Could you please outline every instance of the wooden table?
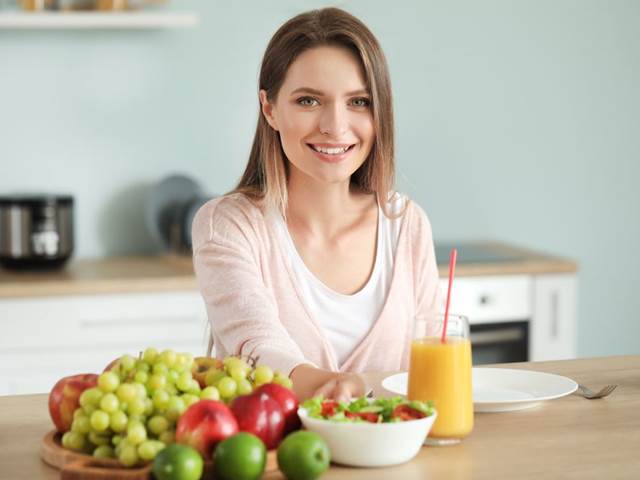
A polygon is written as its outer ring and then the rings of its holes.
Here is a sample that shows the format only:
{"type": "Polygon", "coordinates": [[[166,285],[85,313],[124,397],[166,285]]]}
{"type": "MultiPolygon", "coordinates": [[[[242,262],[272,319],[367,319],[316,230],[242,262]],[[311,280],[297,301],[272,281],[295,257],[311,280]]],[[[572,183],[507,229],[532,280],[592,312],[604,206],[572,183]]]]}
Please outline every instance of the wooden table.
{"type": "MultiPolygon", "coordinates": [[[[425,446],[414,460],[400,466],[380,469],[362,469],[333,467],[323,476],[323,480],[340,479],[501,479],[544,479],[640,478],[640,355],[549,362],[508,364],[509,368],[529,369],[565,375],[579,382],[595,388],[611,383],[620,385],[608,399],[587,400],[575,395],[543,403],[532,409],[508,413],[476,414],[474,432],[458,446],[437,448],[425,446]]],[[[40,439],[52,427],[48,416],[46,395],[0,397],[0,479],[56,479],[59,473],[40,461],[38,454],[40,439]]],[[[270,479],[284,478],[278,473],[264,477],[270,479]]],[[[383,374],[372,374],[379,382],[383,374]]]]}

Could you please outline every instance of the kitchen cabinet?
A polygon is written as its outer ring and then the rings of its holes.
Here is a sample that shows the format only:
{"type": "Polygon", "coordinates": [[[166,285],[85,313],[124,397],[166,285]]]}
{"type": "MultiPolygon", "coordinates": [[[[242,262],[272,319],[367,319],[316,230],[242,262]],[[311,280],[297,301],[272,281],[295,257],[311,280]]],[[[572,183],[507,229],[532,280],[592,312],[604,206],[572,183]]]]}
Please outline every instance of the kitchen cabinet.
{"type": "Polygon", "coordinates": [[[198,291],[176,291],[157,293],[70,295],[32,298],[0,299],[0,318],[3,324],[0,340],[0,395],[47,392],[60,377],[77,373],[100,372],[115,357],[124,353],[134,354],[149,346],[164,349],[168,348],[200,355],[205,353],[207,345],[207,317],[203,301],[198,291]]]}

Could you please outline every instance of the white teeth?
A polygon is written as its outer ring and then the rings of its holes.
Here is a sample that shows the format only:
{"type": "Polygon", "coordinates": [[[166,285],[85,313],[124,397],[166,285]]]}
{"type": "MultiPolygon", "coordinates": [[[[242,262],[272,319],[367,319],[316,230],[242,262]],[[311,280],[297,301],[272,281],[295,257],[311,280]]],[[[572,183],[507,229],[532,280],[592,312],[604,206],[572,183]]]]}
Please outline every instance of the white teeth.
{"type": "Polygon", "coordinates": [[[312,148],[317,151],[323,153],[332,155],[339,154],[346,152],[349,148],[350,147],[334,148],[324,148],[313,145],[311,145],[312,148]]]}

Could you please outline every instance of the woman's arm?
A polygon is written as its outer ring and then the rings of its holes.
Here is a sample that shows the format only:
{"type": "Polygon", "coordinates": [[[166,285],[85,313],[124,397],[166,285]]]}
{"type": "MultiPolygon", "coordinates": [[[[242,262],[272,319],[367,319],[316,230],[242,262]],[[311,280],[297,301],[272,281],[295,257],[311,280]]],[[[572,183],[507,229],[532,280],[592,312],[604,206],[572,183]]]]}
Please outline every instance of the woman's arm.
{"type": "Polygon", "coordinates": [[[432,317],[439,312],[441,301],[439,287],[439,277],[435,254],[431,225],[427,216],[423,209],[414,203],[414,231],[412,237],[414,261],[414,268],[416,279],[416,315],[428,317],[432,317]]]}
{"type": "Polygon", "coordinates": [[[276,300],[265,284],[259,258],[259,239],[256,235],[251,218],[252,213],[239,204],[239,200],[220,198],[203,206],[194,219],[193,228],[194,267],[200,290],[205,302],[211,328],[218,342],[217,350],[230,355],[252,356],[262,363],[288,376],[294,367],[303,363],[309,363],[298,344],[294,341],[280,320],[276,300]]]}
{"type": "Polygon", "coordinates": [[[361,375],[354,373],[339,373],[326,370],[320,369],[308,364],[302,364],[295,367],[292,371],[290,377],[293,383],[294,391],[301,401],[314,396],[321,395],[325,398],[331,398],[340,401],[347,401],[351,398],[366,395],[368,389],[366,383],[361,375]]]}

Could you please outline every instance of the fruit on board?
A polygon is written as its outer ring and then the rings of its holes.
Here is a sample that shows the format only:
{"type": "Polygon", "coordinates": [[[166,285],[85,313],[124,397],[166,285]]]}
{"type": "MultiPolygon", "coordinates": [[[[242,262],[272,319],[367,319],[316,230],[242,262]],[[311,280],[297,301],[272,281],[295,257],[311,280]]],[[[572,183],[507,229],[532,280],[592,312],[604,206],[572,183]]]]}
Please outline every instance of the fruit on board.
{"type": "Polygon", "coordinates": [[[255,392],[261,392],[265,393],[278,402],[282,410],[285,419],[284,436],[300,428],[301,423],[297,413],[299,402],[297,397],[291,389],[275,383],[268,383],[260,386],[255,392]]]}
{"type": "Polygon", "coordinates": [[[304,430],[300,430],[288,435],[282,442],[278,448],[277,453],[277,460],[279,468],[288,480],[313,480],[319,477],[328,468],[330,460],[330,451],[325,441],[317,434],[313,432],[304,430]]]}
{"type": "Polygon", "coordinates": [[[266,393],[256,391],[254,393],[237,397],[231,404],[231,409],[233,413],[238,421],[239,430],[254,434],[263,441],[267,449],[272,449],[278,446],[283,437],[285,422],[285,418],[279,403],[266,393]]]}
{"type": "Polygon", "coordinates": [[[211,454],[218,443],[230,436],[238,432],[238,423],[231,410],[223,402],[212,400],[200,400],[189,407],[179,419],[176,428],[176,442],[188,445],[198,450],[204,458],[211,458],[211,454]]]}
{"type": "Polygon", "coordinates": [[[225,403],[229,404],[237,397],[251,393],[268,379],[286,386],[292,386],[289,378],[265,365],[255,367],[254,360],[233,356],[221,360],[204,357],[193,358],[191,354],[168,350],[160,351],[151,347],[136,355],[125,354],[110,362],[100,375],[86,374],[92,381],[76,394],[76,402],[70,407],[61,408],[64,397],[57,392],[51,396],[51,418],[63,434],[62,443],[65,448],[103,458],[116,458],[123,466],[135,466],[150,462],[165,448],[180,439],[187,443],[201,444],[205,438],[204,455],[210,454],[217,442],[239,431],[237,421],[225,403]],[[220,404],[227,410],[224,423],[228,427],[221,427],[219,422],[206,421],[202,428],[185,418],[178,436],[178,425],[184,413],[203,399],[220,404]],[[60,424],[56,416],[67,418],[66,424],[60,424]],[[217,428],[223,432],[217,436],[211,433],[217,428]],[[203,374],[205,388],[200,387],[203,374]],[[59,415],[59,411],[66,411],[66,415],[59,415]]]}
{"type": "Polygon", "coordinates": [[[60,432],[66,432],[70,430],[73,421],[74,412],[78,407],[81,394],[88,388],[95,387],[97,383],[98,375],[88,373],[69,376],[60,379],[54,386],[49,394],[48,405],[50,416],[56,428],[60,432]]]}
{"type": "Polygon", "coordinates": [[[240,432],[219,443],[214,452],[213,457],[215,478],[219,480],[256,480],[260,478],[265,470],[266,462],[266,449],[264,444],[259,438],[252,434],[245,432],[240,432]]]}

